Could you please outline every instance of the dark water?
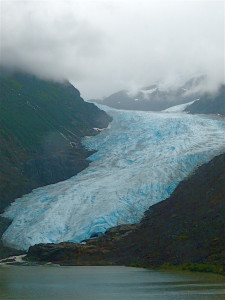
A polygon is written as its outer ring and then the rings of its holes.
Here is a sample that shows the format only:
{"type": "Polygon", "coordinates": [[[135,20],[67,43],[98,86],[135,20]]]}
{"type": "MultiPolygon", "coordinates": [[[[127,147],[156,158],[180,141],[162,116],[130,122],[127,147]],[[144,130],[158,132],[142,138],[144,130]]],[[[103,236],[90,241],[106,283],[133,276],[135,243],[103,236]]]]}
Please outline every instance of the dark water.
{"type": "Polygon", "coordinates": [[[50,300],[57,299],[89,299],[93,300],[110,299],[139,299],[175,300],[192,299],[198,300],[217,299],[225,299],[225,278],[221,276],[196,273],[170,272],[150,271],[145,269],[141,269],[124,267],[61,267],[47,266],[31,267],[5,266],[0,268],[0,299],[27,299],[31,300],[36,299],[50,300]]]}

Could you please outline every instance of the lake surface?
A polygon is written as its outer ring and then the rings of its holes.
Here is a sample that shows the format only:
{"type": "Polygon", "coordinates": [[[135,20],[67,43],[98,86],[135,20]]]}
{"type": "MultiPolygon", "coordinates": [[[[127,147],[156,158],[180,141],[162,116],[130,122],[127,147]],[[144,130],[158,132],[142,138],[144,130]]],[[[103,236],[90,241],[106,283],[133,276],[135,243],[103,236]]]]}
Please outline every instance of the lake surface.
{"type": "Polygon", "coordinates": [[[198,273],[174,272],[153,271],[139,268],[119,267],[89,267],[83,266],[69,267],[47,266],[28,267],[22,266],[5,266],[0,268],[0,299],[27,299],[31,300],[36,299],[50,300],[57,299],[74,299],[78,300],[83,299],[99,300],[118,299],[136,299],[140,300],[144,299],[171,300],[183,300],[187,299],[194,300],[204,300],[225,299],[225,278],[219,275],[198,273]]]}

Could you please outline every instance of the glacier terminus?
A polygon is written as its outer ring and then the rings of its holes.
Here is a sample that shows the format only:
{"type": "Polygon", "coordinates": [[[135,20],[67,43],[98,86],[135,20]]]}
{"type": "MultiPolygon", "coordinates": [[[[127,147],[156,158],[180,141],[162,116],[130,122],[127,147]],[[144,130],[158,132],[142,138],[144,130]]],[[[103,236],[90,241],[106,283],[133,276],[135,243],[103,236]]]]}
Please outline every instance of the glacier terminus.
{"type": "Polygon", "coordinates": [[[225,122],[223,118],[200,115],[190,115],[183,112],[149,112],[116,110],[101,106],[114,119],[108,128],[100,132],[97,136],[83,138],[83,144],[86,148],[97,151],[88,158],[91,162],[88,168],[68,180],[33,190],[33,192],[18,199],[7,208],[3,216],[11,219],[12,223],[3,235],[4,244],[14,248],[27,250],[29,246],[39,243],[58,243],[64,241],[80,242],[91,237],[104,233],[108,228],[125,223],[134,223],[140,220],[144,212],[149,206],[167,198],[173,191],[179,182],[189,175],[198,166],[208,161],[225,150],[225,122]]]}

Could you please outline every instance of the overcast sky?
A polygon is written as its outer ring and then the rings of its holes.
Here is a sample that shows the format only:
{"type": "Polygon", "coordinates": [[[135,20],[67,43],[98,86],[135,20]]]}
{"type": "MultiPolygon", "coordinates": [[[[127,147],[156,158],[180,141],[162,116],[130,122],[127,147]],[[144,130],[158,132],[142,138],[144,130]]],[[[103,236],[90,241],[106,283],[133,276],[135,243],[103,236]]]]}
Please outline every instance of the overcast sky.
{"type": "Polygon", "coordinates": [[[1,0],[1,63],[8,66],[20,68],[40,76],[55,79],[68,78],[81,92],[82,96],[86,99],[106,96],[121,89],[133,89],[151,84],[159,80],[165,84],[171,86],[177,85],[194,75],[204,74],[208,76],[207,89],[215,89],[220,83],[224,82],[224,1],[162,1],[140,0],[84,0],[62,1],[52,0],[40,1],[36,0],[22,1],[1,0]]]}

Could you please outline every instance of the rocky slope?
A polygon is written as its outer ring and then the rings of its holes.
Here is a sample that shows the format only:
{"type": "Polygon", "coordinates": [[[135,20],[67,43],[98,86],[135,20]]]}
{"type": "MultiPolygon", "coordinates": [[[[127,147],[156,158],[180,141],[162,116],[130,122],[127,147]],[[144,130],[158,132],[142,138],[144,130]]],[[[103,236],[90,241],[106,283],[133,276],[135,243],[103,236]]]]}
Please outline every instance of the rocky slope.
{"type": "Polygon", "coordinates": [[[153,85],[145,87],[134,93],[130,93],[129,91],[123,90],[113,94],[107,97],[102,100],[91,100],[114,108],[121,109],[131,110],[154,111],[160,111],[176,105],[190,102],[199,98],[200,94],[194,91],[199,84],[204,80],[204,77],[198,77],[192,79],[187,82],[181,87],[174,89],[162,89],[157,85],[153,85]]]}
{"type": "Polygon", "coordinates": [[[49,261],[64,264],[79,265],[120,264],[156,267],[169,263],[174,265],[191,264],[202,264],[205,266],[211,266],[221,273],[225,272],[225,251],[224,247],[225,243],[225,237],[224,233],[225,227],[225,154],[221,154],[208,163],[201,166],[185,180],[179,184],[171,196],[167,199],[150,207],[146,212],[140,224],[118,226],[109,230],[102,236],[96,239],[88,240],[85,245],[69,243],[53,244],[41,244],[30,247],[27,258],[30,260],[49,261]]]}
{"type": "Polygon", "coordinates": [[[1,68],[0,73],[0,177],[0,212],[13,201],[17,198],[37,187],[54,183],[64,180],[78,173],[88,165],[86,158],[92,153],[83,148],[81,144],[81,138],[86,135],[94,135],[98,132],[92,128],[103,128],[107,127],[111,119],[105,112],[100,110],[94,105],[86,102],[81,98],[78,90],[72,86],[69,82],[59,83],[42,80],[28,74],[16,73],[12,74],[1,68]]]}
{"type": "Polygon", "coordinates": [[[213,95],[207,93],[201,96],[200,100],[195,102],[186,108],[185,111],[196,114],[219,114],[225,116],[225,85],[221,85],[221,86],[217,93],[213,95]]]}

